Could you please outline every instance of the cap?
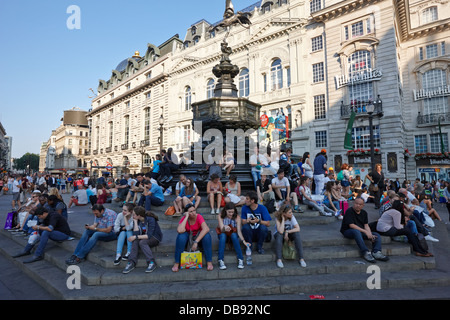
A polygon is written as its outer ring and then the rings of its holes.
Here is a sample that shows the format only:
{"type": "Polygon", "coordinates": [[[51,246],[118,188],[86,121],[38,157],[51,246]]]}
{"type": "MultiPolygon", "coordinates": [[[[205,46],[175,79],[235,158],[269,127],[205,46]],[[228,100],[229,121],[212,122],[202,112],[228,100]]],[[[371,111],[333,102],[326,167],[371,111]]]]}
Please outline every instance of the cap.
{"type": "Polygon", "coordinates": [[[326,149],[321,149],[321,153],[326,153],[326,149]]]}
{"type": "Polygon", "coordinates": [[[328,171],[329,170],[330,171],[334,171],[333,167],[329,167],[328,171]]]}

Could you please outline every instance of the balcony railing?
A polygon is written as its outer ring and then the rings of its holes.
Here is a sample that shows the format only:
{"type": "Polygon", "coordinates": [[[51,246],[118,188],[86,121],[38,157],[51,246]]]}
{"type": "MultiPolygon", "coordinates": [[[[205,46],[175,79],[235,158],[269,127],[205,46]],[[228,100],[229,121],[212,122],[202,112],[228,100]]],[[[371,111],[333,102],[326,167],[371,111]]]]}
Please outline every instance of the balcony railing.
{"type": "Polygon", "coordinates": [[[105,147],[105,152],[108,153],[110,153],[112,151],[112,147],[107,147],[106,149],[105,147]]]}
{"type": "Polygon", "coordinates": [[[382,106],[382,102],[379,95],[378,94],[378,99],[375,101],[353,101],[349,104],[345,106],[343,101],[341,101],[341,118],[349,118],[352,110],[356,113],[357,117],[359,115],[364,115],[364,116],[368,115],[367,111],[370,104],[374,104],[374,114],[378,114],[378,115],[383,113],[382,106]]]}
{"type": "Polygon", "coordinates": [[[127,150],[128,148],[128,144],[122,144],[121,146],[121,150],[127,150]]]}
{"type": "Polygon", "coordinates": [[[417,118],[417,124],[418,126],[431,125],[437,125],[439,121],[439,118],[441,123],[450,123],[450,112],[444,113],[438,113],[426,114],[422,115],[419,111],[417,118]]]}
{"type": "Polygon", "coordinates": [[[140,142],[140,146],[142,147],[149,146],[150,144],[150,140],[148,139],[144,140],[141,140],[140,142]]]}

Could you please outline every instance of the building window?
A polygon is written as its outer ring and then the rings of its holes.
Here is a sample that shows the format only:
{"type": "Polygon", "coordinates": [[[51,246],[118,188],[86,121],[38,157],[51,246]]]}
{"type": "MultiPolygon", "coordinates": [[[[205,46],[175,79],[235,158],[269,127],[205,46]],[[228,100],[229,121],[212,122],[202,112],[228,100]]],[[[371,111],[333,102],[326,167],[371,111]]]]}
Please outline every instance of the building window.
{"type": "Polygon", "coordinates": [[[113,143],[113,121],[110,121],[109,124],[109,147],[112,147],[113,143]]]}
{"type": "Polygon", "coordinates": [[[186,146],[182,146],[187,148],[189,146],[190,142],[191,131],[191,127],[190,125],[186,125],[184,126],[183,127],[183,144],[186,146]]]}
{"type": "Polygon", "coordinates": [[[126,87],[126,89],[127,91],[131,89],[131,84],[127,84],[126,87]]]}
{"type": "Polygon", "coordinates": [[[314,107],[315,119],[324,119],[327,117],[326,116],[325,95],[324,94],[320,95],[314,96],[314,107]]]}
{"type": "Polygon", "coordinates": [[[432,44],[422,47],[419,48],[419,60],[430,59],[445,55],[445,40],[444,42],[432,44]]]}
{"type": "Polygon", "coordinates": [[[313,13],[317,11],[321,10],[322,6],[322,0],[311,0],[310,3],[310,13],[313,13]]]}
{"type": "Polygon", "coordinates": [[[372,19],[371,15],[370,17],[360,20],[351,24],[349,24],[344,26],[344,40],[348,40],[365,35],[370,34],[374,32],[373,27],[372,19]]]}
{"type": "Polygon", "coordinates": [[[323,39],[322,35],[315,37],[311,39],[312,48],[312,52],[318,51],[323,49],[323,39]]]}
{"type": "Polygon", "coordinates": [[[96,137],[96,150],[98,150],[100,146],[99,142],[100,140],[100,129],[98,125],[95,130],[96,132],[95,131],[96,137]]]}
{"type": "MultiPolygon", "coordinates": [[[[424,90],[428,91],[437,90],[447,85],[446,76],[446,71],[439,69],[431,69],[423,74],[422,79],[422,86],[424,90]]],[[[432,114],[442,114],[447,112],[448,108],[448,97],[435,97],[424,99],[424,113],[429,115],[432,114]]]]}
{"type": "Polygon", "coordinates": [[[150,108],[145,108],[144,111],[144,140],[149,140],[150,138],[150,131],[151,115],[150,108]]]}
{"type": "Polygon", "coordinates": [[[197,29],[194,25],[191,29],[191,34],[194,35],[196,34],[197,29]]]}
{"type": "Polygon", "coordinates": [[[144,154],[143,161],[143,166],[146,167],[150,167],[151,165],[151,159],[149,155],[150,154],[144,154]]]}
{"type": "MultiPolygon", "coordinates": [[[[348,59],[348,71],[349,77],[351,77],[365,73],[369,71],[372,67],[371,62],[371,56],[369,51],[360,50],[353,53],[348,59]]],[[[349,94],[350,104],[357,105],[361,102],[367,102],[373,100],[373,86],[372,82],[362,82],[364,83],[359,83],[348,86],[349,94]]]]}
{"type": "Polygon", "coordinates": [[[262,7],[262,9],[261,7],[263,13],[265,13],[270,12],[272,3],[270,2],[266,2],[262,7]]]}
{"type": "MultiPolygon", "coordinates": [[[[370,147],[370,130],[369,126],[366,126],[362,127],[357,127],[352,129],[352,137],[353,145],[355,149],[369,149],[370,147]]],[[[380,130],[378,125],[374,126],[373,127],[374,147],[379,148],[380,146],[380,130]]]]}
{"type": "MultiPolygon", "coordinates": [[[[442,152],[441,145],[441,140],[439,132],[438,134],[430,134],[430,152],[434,153],[438,153],[442,152]]],[[[447,152],[448,150],[448,137],[447,133],[442,133],[443,146],[444,150],[442,151],[447,152]]]]}
{"type": "Polygon", "coordinates": [[[326,148],[327,146],[327,131],[316,131],[315,134],[315,147],[318,148],[326,148]]]}
{"type": "Polygon", "coordinates": [[[184,109],[185,111],[189,111],[191,108],[191,89],[189,86],[185,88],[184,97],[184,109]]]}
{"type": "Polygon", "coordinates": [[[434,58],[438,56],[438,46],[437,44],[433,44],[431,45],[427,45],[426,48],[426,58],[429,59],[434,58]]]}
{"type": "Polygon", "coordinates": [[[150,91],[146,93],[146,99],[151,99],[151,91],[150,91]]]}
{"type": "Polygon", "coordinates": [[[239,75],[239,97],[248,97],[249,95],[249,70],[245,68],[243,69],[242,69],[239,75]]]}
{"type": "Polygon", "coordinates": [[[281,59],[277,59],[272,63],[270,71],[271,83],[271,91],[278,90],[276,89],[280,89],[283,87],[282,68],[281,59]]]}
{"type": "Polygon", "coordinates": [[[422,24],[425,24],[433,22],[438,20],[438,16],[437,7],[435,6],[431,7],[430,7],[423,10],[421,15],[422,19],[422,24]]]}
{"type": "Polygon", "coordinates": [[[124,144],[127,145],[129,144],[129,140],[130,126],[130,118],[128,115],[124,117],[124,144]]]}
{"type": "Polygon", "coordinates": [[[267,92],[267,75],[265,74],[263,74],[263,88],[264,92],[267,92]]]}
{"type": "Polygon", "coordinates": [[[287,85],[287,87],[290,87],[291,83],[291,72],[289,67],[287,68],[286,69],[287,85]]]}
{"type": "Polygon", "coordinates": [[[201,37],[197,35],[197,37],[196,35],[193,39],[194,45],[199,42],[199,41],[201,37]]]}
{"type": "Polygon", "coordinates": [[[324,81],[324,66],[323,62],[319,62],[321,63],[313,64],[313,83],[324,81]]]}
{"type": "Polygon", "coordinates": [[[209,81],[207,83],[207,88],[206,86],[207,92],[207,99],[214,97],[215,82],[214,79],[209,79],[209,81]]]}
{"type": "Polygon", "coordinates": [[[151,79],[152,75],[152,74],[151,70],[150,72],[146,74],[146,78],[149,79],[151,79]]]}
{"type": "Polygon", "coordinates": [[[415,152],[418,153],[425,153],[428,151],[427,144],[427,136],[425,135],[416,135],[415,138],[415,152]]]}

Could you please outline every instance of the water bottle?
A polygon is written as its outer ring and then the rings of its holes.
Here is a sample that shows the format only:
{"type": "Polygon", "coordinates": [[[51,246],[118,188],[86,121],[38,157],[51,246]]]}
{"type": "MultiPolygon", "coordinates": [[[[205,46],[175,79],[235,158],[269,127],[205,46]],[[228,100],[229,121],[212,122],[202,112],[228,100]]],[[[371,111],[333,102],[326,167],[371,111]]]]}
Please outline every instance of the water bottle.
{"type": "Polygon", "coordinates": [[[247,265],[252,265],[252,258],[251,256],[252,252],[250,246],[250,244],[247,244],[246,253],[246,257],[247,265]]]}

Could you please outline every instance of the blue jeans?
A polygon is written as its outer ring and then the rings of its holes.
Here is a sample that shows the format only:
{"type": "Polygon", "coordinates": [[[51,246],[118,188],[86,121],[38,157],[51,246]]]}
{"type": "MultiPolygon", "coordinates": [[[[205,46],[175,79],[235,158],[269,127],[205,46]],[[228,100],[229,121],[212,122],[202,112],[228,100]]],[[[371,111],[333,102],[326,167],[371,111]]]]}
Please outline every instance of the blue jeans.
{"type": "Polygon", "coordinates": [[[117,239],[117,246],[116,253],[121,255],[125,241],[127,241],[127,253],[130,253],[131,251],[132,246],[132,242],[128,241],[127,239],[133,235],[133,233],[130,229],[130,231],[121,231],[118,236],[117,239]]]}
{"type": "MultiPolygon", "coordinates": [[[[69,235],[63,233],[55,230],[50,232],[51,231],[40,231],[40,239],[39,244],[34,254],[34,256],[39,256],[39,257],[43,256],[45,248],[47,244],[49,239],[53,240],[54,241],[63,241],[68,239],[69,235]]],[[[25,248],[25,251],[31,251],[31,250],[34,246],[35,245],[27,244],[25,248]]]]}
{"type": "Polygon", "coordinates": [[[261,180],[261,172],[259,171],[254,171],[252,170],[251,172],[254,184],[255,189],[256,191],[256,183],[260,178],[261,180]]]}
{"type": "Polygon", "coordinates": [[[258,228],[254,229],[251,228],[249,224],[245,224],[242,228],[242,234],[246,242],[249,242],[252,248],[253,242],[257,242],[257,250],[262,249],[264,241],[268,232],[269,232],[268,228],[265,226],[260,224],[258,228]]]}
{"type": "Polygon", "coordinates": [[[138,205],[140,206],[144,206],[146,210],[146,211],[150,211],[152,205],[157,206],[162,206],[164,203],[165,202],[161,200],[153,195],[144,196],[142,195],[139,201],[138,205]]]}
{"type": "Polygon", "coordinates": [[[108,233],[90,230],[85,230],[75,250],[74,254],[79,258],[85,258],[88,253],[92,250],[98,241],[104,241],[106,242],[116,240],[117,238],[116,234],[112,231],[108,233]]]}
{"type": "MultiPolygon", "coordinates": [[[[180,233],[177,235],[175,251],[175,263],[180,263],[181,257],[181,253],[186,250],[186,246],[189,240],[190,233],[188,232],[183,232],[185,233],[180,233]]],[[[207,233],[201,240],[199,243],[203,249],[205,256],[207,262],[212,262],[212,242],[211,237],[209,233],[207,233]]],[[[188,250],[190,249],[189,247],[188,250]]]]}
{"type": "MultiPolygon", "coordinates": [[[[349,229],[343,232],[344,237],[350,239],[354,239],[356,242],[360,250],[361,254],[362,255],[369,251],[364,241],[364,239],[368,240],[367,236],[358,230],[354,229],[349,229]]],[[[374,232],[371,233],[376,236],[376,240],[372,243],[372,251],[375,252],[381,251],[381,237],[378,233],[374,232]]]]}
{"type": "MultiPolygon", "coordinates": [[[[243,260],[243,256],[242,251],[237,233],[233,232],[230,237],[237,255],[237,258],[243,260]]],[[[218,235],[219,240],[218,259],[223,261],[224,257],[224,253],[226,244],[227,236],[225,233],[221,233],[223,234],[218,235]]]]}

